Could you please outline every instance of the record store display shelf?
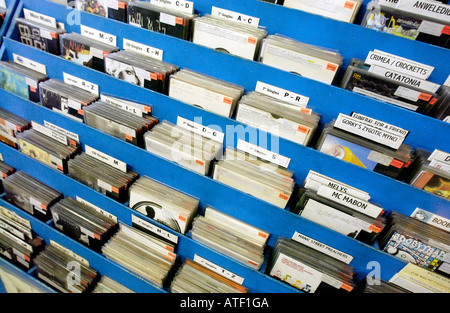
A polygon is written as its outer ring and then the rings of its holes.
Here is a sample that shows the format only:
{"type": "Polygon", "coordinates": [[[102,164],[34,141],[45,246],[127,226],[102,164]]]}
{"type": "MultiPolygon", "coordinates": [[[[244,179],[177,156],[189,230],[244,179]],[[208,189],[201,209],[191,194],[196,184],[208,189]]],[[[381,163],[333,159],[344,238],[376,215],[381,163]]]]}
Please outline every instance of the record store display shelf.
{"type": "MultiPolygon", "coordinates": [[[[142,149],[115,138],[0,89],[0,107],[31,121],[42,123],[47,121],[78,134],[83,148],[88,145],[128,164],[130,169],[181,190],[199,199],[201,208],[208,205],[271,233],[268,244],[271,248],[279,236],[291,238],[296,231],[355,257],[350,265],[354,266],[358,279],[362,279],[370,270],[368,263],[376,260],[381,266],[381,279],[388,280],[405,266],[405,262],[384,252],[316,224],[294,214],[287,209],[283,210],[211,179],[193,172],[142,149]]],[[[256,82],[260,81],[310,97],[309,105],[322,115],[321,128],[342,113],[358,112],[411,131],[405,142],[415,148],[450,150],[450,142],[438,134],[449,134],[450,125],[441,121],[324,84],[304,78],[255,62],[220,53],[192,43],[79,11],[81,24],[115,35],[120,49],[125,38],[163,50],[165,61],[241,85],[248,91],[254,90],[256,82]]],[[[442,84],[448,76],[448,50],[419,42],[415,42],[298,11],[254,0],[237,1],[216,0],[214,6],[260,17],[260,25],[266,26],[270,34],[279,33],[306,42],[339,50],[344,57],[344,69],[352,57],[364,58],[370,50],[378,49],[428,64],[436,68],[430,80],[442,84]]],[[[300,186],[309,171],[313,170],[369,192],[374,200],[388,212],[396,211],[409,215],[418,207],[450,219],[449,202],[401,182],[328,156],[313,149],[279,138],[279,153],[291,159],[289,169],[293,171],[296,183],[300,186]]],[[[203,125],[217,125],[222,131],[241,124],[234,120],[210,113],[155,92],[132,85],[91,69],[77,65],[58,57],[19,43],[13,20],[1,47],[1,60],[13,60],[13,53],[46,65],[48,77],[63,79],[64,72],[99,85],[100,91],[153,105],[153,116],[176,123],[178,116],[191,120],[201,115],[203,125]]],[[[6,163],[33,176],[69,196],[78,196],[108,211],[126,224],[131,224],[131,216],[140,214],[3,144],[0,151],[6,163]]],[[[299,291],[264,274],[264,267],[259,271],[252,270],[194,241],[187,235],[176,234],[180,237],[176,252],[184,258],[192,258],[196,254],[245,278],[244,283],[253,292],[296,292],[299,291]]],[[[92,267],[135,290],[143,292],[167,292],[149,284],[117,265],[65,236],[48,224],[27,216],[36,232],[47,241],[52,239],[72,249],[90,261],[92,267]]],[[[67,16],[73,12],[64,6],[45,1],[22,0],[17,7],[16,16],[22,16],[23,7],[55,17],[57,21],[65,23],[66,30],[80,33],[80,25],[69,25],[67,16]]],[[[211,12],[211,1],[194,1],[196,11],[202,15],[211,12]]],[[[237,139],[249,140],[244,133],[236,133],[234,140],[225,138],[224,142],[236,147],[237,139]]],[[[263,145],[266,137],[269,151],[272,136],[257,130],[261,142],[251,142],[263,145]]],[[[171,232],[168,228],[140,215],[139,217],[171,232]]],[[[0,205],[12,207],[3,201],[0,205]]],[[[18,214],[25,213],[16,208],[18,214]]]]}

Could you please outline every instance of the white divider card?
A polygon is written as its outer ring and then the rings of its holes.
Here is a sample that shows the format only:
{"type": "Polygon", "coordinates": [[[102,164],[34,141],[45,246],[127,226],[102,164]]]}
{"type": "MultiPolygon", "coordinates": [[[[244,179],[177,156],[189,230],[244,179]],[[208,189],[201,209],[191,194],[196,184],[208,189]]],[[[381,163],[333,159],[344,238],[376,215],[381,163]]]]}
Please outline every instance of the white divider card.
{"type": "Polygon", "coordinates": [[[380,207],[368,202],[351,196],[342,192],[340,192],[334,189],[324,185],[323,185],[318,188],[317,195],[318,195],[339,204],[354,210],[361,213],[365,214],[373,218],[377,218],[383,212],[383,208],[380,207]]]}
{"type": "Polygon", "coordinates": [[[429,212],[420,208],[416,208],[414,212],[411,215],[411,217],[441,229],[450,232],[450,219],[437,215],[431,212],[429,212]]]}
{"type": "Polygon", "coordinates": [[[362,200],[367,201],[370,199],[370,195],[366,192],[362,190],[358,189],[326,176],[314,171],[310,170],[305,180],[305,188],[311,189],[317,191],[321,185],[324,185],[334,189],[340,192],[345,193],[358,198],[362,200]]]}
{"type": "Polygon", "coordinates": [[[412,87],[419,88],[425,91],[432,93],[436,93],[441,86],[432,82],[421,79],[410,75],[397,72],[377,65],[373,65],[369,67],[369,72],[394,80],[398,82],[406,84],[412,87]]]}
{"type": "Polygon", "coordinates": [[[150,105],[146,105],[133,102],[117,98],[103,94],[101,94],[100,97],[101,100],[107,103],[115,106],[121,109],[129,112],[141,117],[145,114],[151,114],[152,112],[152,108],[150,105]]]}
{"type": "Polygon", "coordinates": [[[405,11],[422,16],[426,16],[430,19],[435,20],[446,22],[448,23],[448,18],[450,14],[450,5],[444,4],[436,1],[430,0],[423,0],[419,1],[415,0],[400,0],[396,2],[395,8],[400,10],[405,11]]]}
{"type": "Polygon", "coordinates": [[[23,11],[25,19],[39,23],[50,27],[57,28],[58,28],[58,23],[57,25],[56,19],[50,16],[39,13],[25,8],[23,8],[23,11]]]}
{"type": "Polygon", "coordinates": [[[69,144],[73,146],[79,145],[80,141],[79,140],[79,135],[73,132],[71,132],[59,126],[53,124],[49,122],[44,120],[44,126],[58,133],[67,137],[68,141],[69,144]]]}
{"type": "Polygon", "coordinates": [[[347,254],[347,253],[343,252],[323,243],[316,240],[307,236],[296,231],[292,237],[293,240],[312,248],[334,258],[347,264],[349,264],[353,260],[353,256],[347,254]]]}
{"type": "Polygon", "coordinates": [[[149,57],[162,61],[163,59],[163,50],[159,49],[137,42],[124,38],[123,39],[123,49],[142,54],[149,57]]]}
{"type": "Polygon", "coordinates": [[[214,263],[213,263],[206,259],[196,254],[195,253],[193,262],[194,261],[200,264],[210,270],[234,282],[240,285],[242,285],[244,281],[243,277],[239,276],[232,272],[221,267],[214,263]]]}
{"type": "Polygon", "coordinates": [[[355,112],[352,112],[351,117],[358,119],[362,121],[367,124],[369,124],[380,129],[395,133],[396,134],[405,138],[406,138],[409,133],[409,131],[401,128],[397,126],[369,117],[355,112]]]}
{"type": "Polygon", "coordinates": [[[45,75],[47,75],[46,66],[42,64],[32,60],[24,57],[15,53],[13,53],[13,61],[18,64],[22,65],[28,68],[41,73],[45,75]]]}
{"type": "Polygon", "coordinates": [[[132,215],[132,221],[133,225],[137,225],[152,233],[169,241],[175,244],[179,243],[178,242],[178,236],[171,233],[161,228],[134,215],[132,215]]]}
{"type": "Polygon", "coordinates": [[[227,20],[252,26],[256,27],[260,26],[259,25],[260,18],[251,16],[228,10],[220,8],[213,6],[211,10],[211,15],[214,16],[227,20]]]}
{"type": "Polygon", "coordinates": [[[306,108],[310,98],[275,86],[259,81],[257,81],[255,91],[275,98],[286,102],[290,104],[305,108],[306,108]]]}
{"type": "Polygon", "coordinates": [[[437,149],[436,148],[430,156],[429,155],[428,161],[433,162],[431,161],[436,161],[441,162],[447,165],[450,165],[450,153],[445,152],[437,149]]]}
{"type": "Polygon", "coordinates": [[[118,221],[117,217],[114,215],[98,207],[78,196],[76,196],[76,200],[81,203],[95,210],[99,213],[103,215],[117,223],[118,221]]]}
{"type": "Polygon", "coordinates": [[[50,240],[50,244],[60,250],[64,253],[72,257],[76,260],[85,265],[89,267],[89,261],[86,259],[73,252],[73,251],[65,247],[51,239],[50,240]]]}
{"type": "Polygon", "coordinates": [[[91,147],[87,145],[85,145],[85,153],[111,166],[124,172],[127,172],[127,164],[102,152],[91,147]]]}
{"type": "Polygon", "coordinates": [[[32,128],[41,133],[63,144],[67,145],[69,144],[69,140],[67,136],[61,133],[40,124],[32,120],[31,125],[32,123],[32,128]]]}
{"type": "Polygon", "coordinates": [[[392,278],[388,281],[413,292],[414,293],[450,293],[450,280],[449,278],[421,267],[412,263],[408,263],[404,268],[392,277],[392,278]]]}
{"type": "Polygon", "coordinates": [[[84,25],[80,25],[80,34],[86,37],[100,42],[106,44],[117,47],[117,38],[116,36],[84,25]]]}
{"type": "Polygon", "coordinates": [[[254,156],[286,168],[289,166],[291,159],[281,155],[258,146],[242,140],[243,139],[238,139],[237,149],[248,153],[254,156]]]}
{"type": "Polygon", "coordinates": [[[176,10],[181,12],[189,14],[193,14],[194,12],[194,2],[192,1],[180,0],[150,0],[150,4],[163,7],[170,9],[176,10]]]}
{"type": "Polygon", "coordinates": [[[427,20],[423,20],[420,25],[418,29],[417,29],[419,33],[424,33],[439,37],[443,34],[449,35],[450,33],[450,26],[444,24],[433,22],[427,20]]]}
{"type": "Polygon", "coordinates": [[[98,97],[99,93],[99,87],[98,85],[83,79],[77,77],[67,73],[63,72],[63,79],[65,83],[69,84],[87,91],[97,95],[98,97]]]}
{"type": "Polygon", "coordinates": [[[334,124],[335,127],[349,132],[354,134],[371,140],[394,149],[398,149],[406,138],[406,135],[399,134],[401,133],[393,129],[387,128],[387,130],[372,125],[376,125],[375,120],[373,120],[374,124],[366,122],[366,119],[359,119],[360,115],[350,116],[340,113],[334,124]]]}
{"type": "Polygon", "coordinates": [[[365,61],[365,63],[372,65],[376,65],[393,70],[398,72],[416,77],[427,80],[435,68],[425,64],[420,63],[378,50],[374,50],[369,53],[365,61]]]}
{"type": "Polygon", "coordinates": [[[223,143],[224,137],[224,133],[217,130],[213,128],[207,127],[199,123],[194,122],[179,116],[177,118],[177,125],[187,130],[194,132],[194,133],[221,143],[223,143]]]}
{"type": "Polygon", "coordinates": [[[0,0],[0,7],[5,8],[6,10],[7,7],[5,1],[6,0],[0,0]]]}

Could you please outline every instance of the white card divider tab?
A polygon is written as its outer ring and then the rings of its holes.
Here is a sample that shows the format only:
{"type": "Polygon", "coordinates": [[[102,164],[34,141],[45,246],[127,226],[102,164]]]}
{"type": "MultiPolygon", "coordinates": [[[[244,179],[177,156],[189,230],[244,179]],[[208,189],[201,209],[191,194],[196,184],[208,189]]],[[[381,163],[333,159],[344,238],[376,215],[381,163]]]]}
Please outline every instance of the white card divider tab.
{"type": "Polygon", "coordinates": [[[431,212],[426,211],[420,208],[416,208],[416,209],[411,215],[411,217],[426,223],[433,226],[437,228],[439,228],[445,231],[450,232],[450,219],[440,216],[431,212]]]}
{"type": "Polygon", "coordinates": [[[56,131],[52,129],[46,127],[33,121],[30,123],[32,124],[32,128],[41,133],[61,143],[66,145],[69,143],[68,138],[67,136],[56,131]]]}
{"type": "Polygon", "coordinates": [[[95,210],[99,213],[103,215],[117,223],[118,221],[117,217],[114,215],[104,210],[97,206],[96,206],[89,202],[78,196],[76,196],[76,200],[81,203],[85,205],[90,207],[95,210]]]}
{"type": "Polygon", "coordinates": [[[437,149],[436,148],[430,156],[429,155],[428,161],[433,162],[431,161],[436,161],[441,162],[447,165],[450,165],[450,153],[445,152],[437,149]]]}
{"type": "Polygon", "coordinates": [[[409,133],[409,131],[401,128],[397,126],[369,117],[355,112],[352,112],[351,117],[358,119],[362,121],[367,124],[369,124],[380,129],[383,129],[387,131],[395,133],[395,134],[403,137],[406,138],[409,133]]]}
{"type": "Polygon", "coordinates": [[[126,173],[127,171],[127,164],[102,152],[91,147],[87,145],[85,145],[85,153],[109,165],[126,173]]]}
{"type": "Polygon", "coordinates": [[[200,264],[206,268],[230,280],[240,285],[242,285],[244,281],[243,277],[239,276],[232,272],[223,268],[212,262],[196,254],[195,253],[193,262],[194,261],[200,264]]]}
{"type": "Polygon", "coordinates": [[[53,124],[49,122],[44,120],[44,126],[50,129],[67,137],[68,137],[68,142],[72,145],[74,146],[80,143],[79,139],[79,135],[73,132],[71,132],[59,126],[53,124]]]}
{"type": "Polygon", "coordinates": [[[336,190],[350,195],[358,198],[362,200],[367,201],[370,199],[370,195],[366,192],[362,190],[353,187],[319,173],[314,171],[310,170],[305,180],[305,188],[307,183],[309,187],[315,191],[317,191],[321,185],[327,186],[336,190]]]}
{"type": "Polygon", "coordinates": [[[353,256],[349,255],[330,246],[325,244],[305,235],[296,231],[292,237],[293,240],[312,248],[318,251],[334,258],[347,264],[348,264],[353,260],[353,256]]]}
{"type": "Polygon", "coordinates": [[[242,140],[240,138],[237,145],[237,149],[248,153],[254,156],[286,168],[289,166],[291,159],[274,152],[265,149],[258,146],[242,140]]]}
{"type": "Polygon", "coordinates": [[[221,143],[223,143],[224,137],[224,133],[217,130],[189,120],[179,116],[177,118],[177,125],[187,130],[194,132],[194,133],[221,143]]]}
{"type": "Polygon", "coordinates": [[[318,195],[339,204],[349,208],[353,210],[367,215],[373,218],[377,218],[383,212],[383,208],[357,198],[351,196],[342,192],[340,192],[334,189],[324,185],[323,185],[318,188],[317,195],[318,195]]]}
{"type": "Polygon", "coordinates": [[[142,54],[149,57],[162,61],[163,59],[163,50],[159,49],[134,41],[130,40],[126,38],[123,38],[123,49],[142,54]]]}
{"type": "Polygon", "coordinates": [[[161,228],[134,215],[132,215],[132,223],[142,227],[150,232],[155,234],[158,236],[162,237],[175,244],[179,243],[178,242],[178,236],[175,235],[161,228]]]}
{"type": "Polygon", "coordinates": [[[150,0],[150,3],[153,5],[159,6],[178,11],[189,14],[193,14],[194,12],[194,2],[192,1],[180,0],[150,0]]]}
{"type": "Polygon", "coordinates": [[[28,68],[41,73],[45,75],[47,75],[46,66],[42,64],[32,60],[19,55],[15,53],[13,53],[13,61],[18,64],[22,65],[28,68]]]}
{"type": "Polygon", "coordinates": [[[354,134],[371,140],[394,149],[398,149],[403,142],[405,138],[396,134],[392,132],[383,130],[361,121],[361,120],[340,113],[334,124],[335,127],[349,132],[354,134]]]}
{"type": "Polygon", "coordinates": [[[58,26],[55,18],[50,16],[39,13],[25,8],[23,8],[23,11],[25,19],[39,23],[50,27],[57,28],[58,28],[58,26]]]}
{"type": "Polygon", "coordinates": [[[99,96],[99,87],[98,85],[83,79],[77,77],[67,73],[63,72],[63,76],[64,82],[71,85],[82,89],[92,93],[98,96],[99,96]]]}
{"type": "Polygon", "coordinates": [[[365,63],[372,65],[376,65],[396,71],[401,73],[406,74],[426,80],[428,79],[434,69],[434,67],[429,66],[425,64],[419,63],[412,60],[406,59],[396,55],[391,54],[377,50],[373,50],[375,51],[370,51],[365,61],[365,63]]]}
{"type": "Polygon", "coordinates": [[[84,25],[80,25],[80,34],[86,37],[100,42],[109,45],[117,47],[117,38],[116,36],[84,25]]]}
{"type": "Polygon", "coordinates": [[[274,86],[257,80],[255,91],[275,98],[286,102],[290,104],[305,108],[306,108],[310,98],[291,91],[274,86]]]}
{"type": "Polygon", "coordinates": [[[231,21],[248,25],[256,27],[258,27],[260,19],[257,17],[255,17],[243,14],[229,10],[212,6],[211,13],[212,16],[215,16],[225,20],[231,21]]]}

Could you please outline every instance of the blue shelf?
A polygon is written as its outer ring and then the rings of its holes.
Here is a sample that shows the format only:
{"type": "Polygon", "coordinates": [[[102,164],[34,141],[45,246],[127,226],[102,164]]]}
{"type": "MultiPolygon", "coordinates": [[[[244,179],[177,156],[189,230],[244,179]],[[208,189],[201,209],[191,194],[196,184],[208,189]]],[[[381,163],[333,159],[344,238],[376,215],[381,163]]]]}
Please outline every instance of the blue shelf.
{"type": "MultiPolygon", "coordinates": [[[[268,244],[270,249],[279,236],[290,238],[297,231],[355,257],[350,265],[355,267],[359,280],[372,270],[367,265],[372,261],[378,262],[382,269],[382,279],[388,280],[406,265],[404,261],[298,216],[286,209],[281,209],[161,158],[149,152],[103,133],[48,109],[0,89],[0,107],[40,124],[45,120],[80,135],[82,146],[89,145],[127,163],[132,170],[151,177],[200,199],[201,209],[208,205],[271,233],[268,244]]],[[[116,35],[119,49],[124,37],[163,50],[165,61],[241,85],[248,91],[254,90],[257,80],[310,97],[310,106],[322,115],[321,128],[341,113],[348,114],[354,111],[412,131],[405,142],[416,148],[450,150],[450,142],[444,138],[449,133],[450,125],[441,121],[384,103],[338,88],[304,78],[255,62],[220,53],[189,42],[79,11],[81,24],[116,35]]],[[[281,33],[311,43],[338,49],[348,59],[354,57],[364,58],[368,51],[374,48],[398,54],[437,67],[432,79],[439,83],[448,73],[448,64],[438,57],[450,56],[445,49],[380,33],[354,25],[335,21],[303,12],[253,0],[238,1],[216,0],[213,5],[261,18],[261,25],[267,26],[269,33],[281,33]],[[278,21],[290,20],[290,29],[278,21]],[[406,47],[407,53],[393,48],[406,47]],[[345,38],[337,34],[352,33],[345,38]],[[430,61],[423,56],[434,55],[430,61]],[[319,25],[312,30],[310,25],[319,25]],[[361,46],[352,46],[357,41],[361,46]]],[[[247,128],[256,134],[255,141],[249,133],[226,134],[224,143],[228,146],[236,147],[238,138],[272,149],[271,141],[278,142],[279,153],[291,159],[289,169],[293,171],[297,184],[301,184],[311,169],[369,192],[372,198],[388,212],[393,210],[409,215],[418,207],[450,219],[449,201],[390,178],[339,160],[314,150],[252,128],[247,128]]],[[[99,85],[100,92],[115,94],[120,90],[120,96],[153,105],[154,116],[176,123],[178,115],[191,120],[201,116],[203,126],[213,125],[223,131],[243,125],[234,120],[210,113],[160,94],[116,79],[104,74],[19,43],[13,21],[0,51],[1,60],[11,60],[13,52],[46,65],[48,77],[63,79],[63,71],[99,85]]],[[[149,219],[5,145],[0,145],[0,151],[7,163],[32,175],[69,196],[79,196],[117,216],[123,223],[130,224],[132,213],[150,222],[149,219]]],[[[179,235],[178,253],[184,258],[192,258],[197,254],[245,278],[244,284],[257,292],[297,292],[299,291],[275,280],[259,271],[252,270],[194,241],[190,237],[179,235]]],[[[64,23],[68,31],[80,32],[80,26],[67,24],[67,14],[73,11],[49,1],[21,0],[14,17],[21,16],[23,7],[51,16],[64,23]]],[[[48,225],[42,225],[44,235],[57,238],[89,255],[89,253],[48,225]]],[[[211,1],[195,0],[195,9],[202,14],[211,12],[211,1]]],[[[102,259],[104,270],[113,273],[116,268],[102,259]]],[[[126,281],[129,272],[118,278],[126,281]]]]}

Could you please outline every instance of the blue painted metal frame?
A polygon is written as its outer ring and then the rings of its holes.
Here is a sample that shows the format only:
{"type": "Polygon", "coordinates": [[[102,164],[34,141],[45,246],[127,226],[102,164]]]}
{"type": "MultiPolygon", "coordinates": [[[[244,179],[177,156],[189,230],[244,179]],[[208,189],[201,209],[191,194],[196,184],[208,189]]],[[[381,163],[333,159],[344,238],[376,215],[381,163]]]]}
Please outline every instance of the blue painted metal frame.
{"type": "MultiPolygon", "coordinates": [[[[387,280],[405,265],[403,261],[304,219],[286,210],[282,210],[241,192],[235,190],[213,180],[199,175],[108,135],[102,134],[86,125],[68,119],[59,114],[1,90],[0,97],[3,101],[0,106],[24,117],[41,123],[46,120],[79,134],[82,143],[92,146],[124,161],[142,175],[150,176],[199,198],[203,207],[208,204],[272,233],[269,245],[273,245],[278,236],[291,237],[296,230],[356,257],[352,264],[361,278],[368,272],[367,265],[369,261],[378,261],[382,267],[382,277],[387,280]]],[[[449,142],[438,138],[426,141],[426,135],[447,134],[449,129],[448,124],[351,93],[332,86],[328,86],[253,62],[222,54],[194,44],[81,12],[82,23],[117,35],[120,48],[123,36],[164,50],[164,60],[214,76],[243,85],[247,90],[252,90],[258,79],[311,97],[311,105],[317,108],[326,122],[331,121],[340,112],[347,113],[357,111],[413,131],[407,142],[416,147],[448,149],[449,142]],[[217,67],[212,64],[232,64],[228,66],[217,67]],[[365,105],[359,109],[358,103],[365,105]]],[[[280,139],[280,153],[292,159],[290,167],[295,173],[296,182],[301,183],[310,169],[315,170],[368,191],[377,202],[387,209],[410,214],[417,206],[450,218],[448,201],[381,175],[335,159],[312,149],[280,139]]],[[[205,125],[216,125],[223,130],[240,124],[235,121],[187,105],[163,95],[120,81],[108,76],[16,42],[15,29],[12,24],[1,52],[3,60],[12,58],[13,52],[47,65],[49,77],[62,79],[63,71],[98,84],[102,92],[113,93],[120,89],[121,96],[153,104],[155,116],[175,122],[178,115],[191,119],[201,116],[205,125]]],[[[7,147],[1,147],[1,153],[10,154],[19,168],[23,166],[44,180],[63,186],[70,192],[69,186],[73,186],[79,196],[103,208],[108,208],[112,214],[120,215],[124,222],[130,222],[131,214],[127,208],[97,193],[71,182],[62,174],[43,175],[41,170],[55,172],[7,147]]],[[[246,274],[246,269],[231,260],[195,243],[188,236],[182,236],[183,243],[179,245],[180,253],[187,257],[193,257],[194,253],[204,253],[203,257],[228,265],[230,270],[246,274]]],[[[64,7],[49,2],[43,7],[30,0],[23,0],[25,6],[63,21],[68,12],[64,7]]],[[[70,30],[79,31],[79,26],[65,25],[70,30]]],[[[245,138],[245,134],[238,134],[235,139],[245,138]]],[[[21,5],[15,15],[21,15],[21,5]]],[[[266,133],[257,131],[263,138],[266,133]]],[[[268,276],[261,281],[267,282],[268,276]]],[[[267,136],[269,144],[271,136],[267,136]]]]}
{"type": "Polygon", "coordinates": [[[2,25],[0,28],[0,36],[2,40],[3,38],[9,28],[11,22],[14,18],[16,8],[18,4],[19,0],[5,0],[5,3],[7,7],[7,12],[2,25]]]}

